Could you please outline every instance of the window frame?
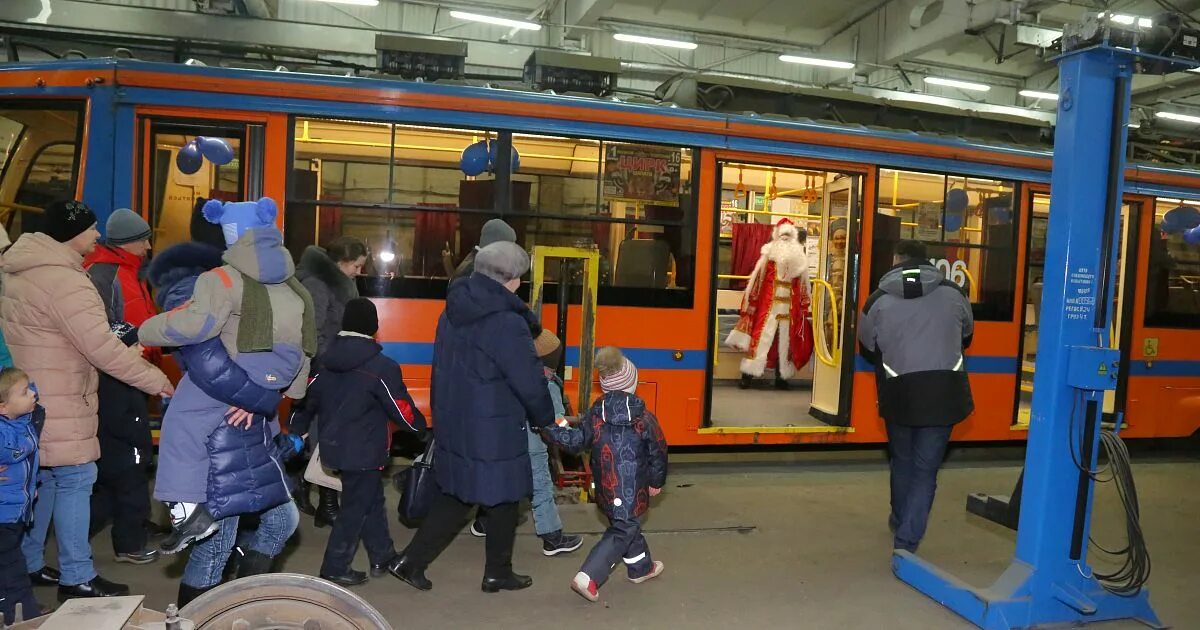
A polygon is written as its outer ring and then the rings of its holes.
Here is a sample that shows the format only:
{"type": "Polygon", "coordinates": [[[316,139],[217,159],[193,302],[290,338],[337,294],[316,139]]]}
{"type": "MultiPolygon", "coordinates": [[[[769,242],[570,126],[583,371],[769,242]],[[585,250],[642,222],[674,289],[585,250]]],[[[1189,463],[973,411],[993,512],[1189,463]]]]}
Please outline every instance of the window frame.
{"type": "MultiPolygon", "coordinates": [[[[699,199],[698,195],[701,178],[701,147],[674,145],[637,140],[556,134],[552,135],[515,128],[479,129],[490,139],[507,135],[510,147],[513,134],[597,141],[600,145],[600,162],[597,171],[597,210],[603,203],[604,143],[635,144],[690,151],[690,173],[680,172],[680,182],[690,186],[689,203],[680,205],[683,220],[641,219],[540,212],[532,207],[529,211],[504,208],[507,195],[494,194],[492,208],[454,208],[385,202],[360,202],[296,198],[292,193],[297,181],[294,173],[296,160],[296,127],[299,120],[385,124],[395,127],[416,126],[450,131],[463,129],[455,126],[422,122],[355,118],[351,120],[338,117],[293,114],[289,116],[287,164],[286,205],[313,208],[321,206],[407,212],[424,212],[470,214],[506,219],[576,221],[590,224],[623,225],[641,225],[681,229],[685,251],[690,241],[693,260],[690,287],[663,289],[605,285],[598,288],[599,306],[624,306],[658,308],[691,309],[695,303],[697,270],[694,263],[697,253],[699,199]]],[[[365,296],[410,299],[443,299],[449,281],[441,278],[394,278],[386,282],[381,279],[360,279],[360,290],[365,296]]],[[[510,161],[501,160],[493,181],[515,183],[510,161]]],[[[546,302],[557,300],[558,283],[547,282],[542,293],[546,302]]],[[[396,163],[393,149],[387,163],[389,170],[389,201],[393,195],[392,184],[396,163]]],[[[517,293],[527,297],[529,288],[527,281],[517,293]]],[[[573,287],[572,294],[577,298],[580,287],[573,287]]],[[[349,164],[350,160],[334,160],[349,164]]]]}
{"type": "MultiPolygon", "coordinates": [[[[81,169],[83,156],[84,130],[87,125],[87,101],[83,99],[32,99],[10,98],[0,100],[0,110],[73,111],[76,115],[76,127],[73,141],[74,149],[71,167],[71,178],[68,185],[72,198],[78,197],[82,175],[81,169]]],[[[48,147],[71,143],[61,142],[52,142],[40,147],[29,162],[14,193],[14,201],[27,182],[33,167],[48,147]]],[[[0,168],[0,184],[9,176],[13,161],[10,156],[0,168]]],[[[26,137],[30,126],[23,124],[13,146],[18,148],[26,137]]],[[[12,220],[17,216],[15,211],[10,213],[5,224],[6,230],[11,229],[12,220]]]]}
{"type": "MultiPolygon", "coordinates": [[[[1028,183],[1020,180],[999,178],[993,175],[946,171],[937,171],[890,164],[880,164],[876,170],[876,191],[883,190],[884,171],[898,171],[940,176],[947,181],[951,178],[973,179],[987,179],[1012,185],[1011,217],[1012,235],[1008,245],[1013,261],[1008,272],[1008,280],[1011,292],[1004,304],[984,302],[970,302],[975,322],[1012,322],[1019,312],[1015,303],[1018,295],[1018,268],[1022,266],[1018,258],[1021,239],[1021,197],[1028,189],[1028,183]]],[[[919,240],[928,247],[953,247],[980,250],[986,258],[990,250],[1002,248],[983,244],[940,242],[935,243],[919,240]]],[[[875,222],[881,207],[882,196],[877,193],[873,210],[871,239],[872,243],[872,256],[878,255],[875,245],[878,233],[875,222]]],[[[982,278],[975,278],[976,289],[982,299],[984,286],[982,278]]],[[[873,291],[878,289],[879,278],[869,277],[869,288],[873,291]]],[[[943,236],[945,208],[943,200],[943,236]]],[[[942,189],[947,190],[948,184],[944,184],[942,189]]]]}
{"type": "MultiPolygon", "coordinates": [[[[1152,287],[1151,270],[1148,263],[1142,291],[1145,303],[1141,326],[1146,329],[1183,330],[1200,330],[1200,313],[1189,314],[1166,310],[1151,313],[1149,306],[1152,287]]],[[[1168,202],[1162,202],[1160,197],[1156,197],[1151,201],[1149,235],[1150,240],[1158,237],[1161,222],[1157,214],[1159,204],[1168,202]]],[[[1164,242],[1165,254],[1174,265],[1175,261],[1170,255],[1168,244],[1164,242]]],[[[1153,242],[1149,242],[1146,255],[1149,259],[1150,252],[1154,247],[1153,242]]],[[[1167,278],[1168,286],[1172,276],[1169,272],[1167,278]]],[[[1200,262],[1191,264],[1200,266],[1200,262]]]]}

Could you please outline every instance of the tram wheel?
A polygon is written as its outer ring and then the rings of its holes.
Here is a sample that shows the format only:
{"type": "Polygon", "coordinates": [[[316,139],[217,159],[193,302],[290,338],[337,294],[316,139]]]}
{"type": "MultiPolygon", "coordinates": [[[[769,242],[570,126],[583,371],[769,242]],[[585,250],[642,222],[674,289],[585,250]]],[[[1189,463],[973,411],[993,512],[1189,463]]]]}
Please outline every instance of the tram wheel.
{"type": "Polygon", "coordinates": [[[203,594],[178,611],[179,617],[192,621],[196,630],[393,630],[386,619],[365,600],[346,589],[316,577],[296,574],[266,574],[231,581],[203,594]]]}

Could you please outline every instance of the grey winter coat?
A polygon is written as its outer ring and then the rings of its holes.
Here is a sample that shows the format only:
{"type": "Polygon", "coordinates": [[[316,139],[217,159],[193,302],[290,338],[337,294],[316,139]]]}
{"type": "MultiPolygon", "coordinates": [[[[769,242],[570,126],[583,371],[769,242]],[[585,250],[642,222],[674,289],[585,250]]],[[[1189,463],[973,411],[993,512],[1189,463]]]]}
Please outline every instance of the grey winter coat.
{"type": "Polygon", "coordinates": [[[970,344],[973,333],[973,317],[970,303],[959,287],[945,278],[942,273],[929,264],[905,263],[892,269],[881,278],[878,289],[867,300],[858,330],[861,355],[876,367],[879,411],[884,420],[907,426],[946,426],[956,424],[966,418],[974,409],[963,353],[970,344]]]}
{"type": "Polygon", "coordinates": [[[310,246],[304,250],[297,266],[296,276],[309,291],[313,299],[314,311],[318,340],[318,357],[324,354],[341,329],[345,306],[352,299],[360,296],[355,282],[341,271],[323,248],[316,246],[310,246]]]}

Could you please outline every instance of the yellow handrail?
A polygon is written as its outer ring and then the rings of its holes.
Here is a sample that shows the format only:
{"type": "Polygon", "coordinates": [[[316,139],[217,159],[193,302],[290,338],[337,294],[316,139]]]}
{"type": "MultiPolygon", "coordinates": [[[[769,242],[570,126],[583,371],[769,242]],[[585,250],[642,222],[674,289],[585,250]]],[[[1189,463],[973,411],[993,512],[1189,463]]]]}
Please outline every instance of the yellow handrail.
{"type": "Polygon", "coordinates": [[[962,271],[966,278],[969,285],[968,288],[968,297],[970,302],[974,303],[978,296],[977,285],[973,277],[968,268],[964,264],[962,271]]]}
{"type": "Polygon", "coordinates": [[[817,317],[813,317],[814,342],[814,353],[820,361],[830,367],[837,368],[840,364],[840,351],[842,346],[841,333],[838,323],[838,315],[836,305],[836,295],[831,284],[821,279],[813,279],[812,284],[814,289],[821,288],[825,291],[814,291],[813,310],[814,314],[820,312],[820,307],[824,297],[828,295],[831,306],[828,310],[832,323],[834,334],[834,345],[830,348],[826,347],[828,341],[825,337],[823,322],[819,322],[817,317]]]}

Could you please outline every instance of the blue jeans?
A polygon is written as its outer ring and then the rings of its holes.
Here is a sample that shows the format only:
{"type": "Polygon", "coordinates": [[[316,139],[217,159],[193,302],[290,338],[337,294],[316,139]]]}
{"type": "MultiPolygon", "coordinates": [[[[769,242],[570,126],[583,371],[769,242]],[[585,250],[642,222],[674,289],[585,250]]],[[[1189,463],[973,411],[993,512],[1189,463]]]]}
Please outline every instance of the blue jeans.
{"type": "Polygon", "coordinates": [[[549,468],[549,459],[547,446],[538,433],[531,430],[528,433],[528,448],[532,470],[533,492],[531,504],[536,532],[539,536],[548,534],[562,530],[563,525],[556,505],[554,488],[549,468]]]}
{"type": "MultiPolygon", "coordinates": [[[[182,579],[183,584],[197,588],[208,588],[220,583],[225,568],[238,536],[239,516],[232,516],[221,519],[218,531],[192,548],[182,579]]],[[[293,501],[288,502],[266,511],[261,516],[259,527],[251,538],[248,545],[250,549],[271,557],[279,555],[287,541],[295,531],[299,522],[299,513],[293,501]]]]}
{"type": "Polygon", "coordinates": [[[94,462],[85,464],[40,468],[38,494],[34,504],[34,518],[32,526],[26,533],[22,542],[22,551],[28,572],[34,572],[45,566],[45,546],[50,524],[54,524],[62,586],[72,586],[91,581],[97,574],[94,567],[89,537],[92,489],[97,477],[97,467],[94,462]]]}
{"type": "Polygon", "coordinates": [[[937,473],[943,461],[952,430],[951,426],[915,427],[886,422],[891,474],[891,512],[888,523],[894,534],[894,548],[915,552],[924,535],[935,494],[937,473]]]}

